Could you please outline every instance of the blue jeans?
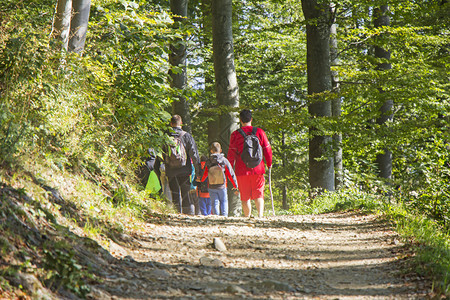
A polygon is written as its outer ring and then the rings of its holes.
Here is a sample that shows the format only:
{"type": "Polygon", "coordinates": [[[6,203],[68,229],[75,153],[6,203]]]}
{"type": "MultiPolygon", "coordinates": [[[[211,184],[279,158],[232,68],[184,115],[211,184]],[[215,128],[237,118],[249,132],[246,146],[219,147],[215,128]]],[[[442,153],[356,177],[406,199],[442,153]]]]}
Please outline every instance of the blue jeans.
{"type": "Polygon", "coordinates": [[[199,197],[199,206],[201,214],[206,216],[211,214],[211,198],[199,197]]]}
{"type": "Polygon", "coordinates": [[[227,190],[228,189],[225,188],[221,189],[208,189],[210,195],[211,203],[213,207],[214,214],[217,215],[228,216],[228,203],[227,190]]]}

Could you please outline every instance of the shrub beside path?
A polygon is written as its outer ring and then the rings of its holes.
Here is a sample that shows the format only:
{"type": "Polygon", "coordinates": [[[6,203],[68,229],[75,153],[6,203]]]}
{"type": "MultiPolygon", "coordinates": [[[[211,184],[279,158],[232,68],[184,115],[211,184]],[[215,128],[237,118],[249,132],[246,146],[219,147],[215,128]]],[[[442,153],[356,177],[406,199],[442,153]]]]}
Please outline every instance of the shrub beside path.
{"type": "Polygon", "coordinates": [[[412,272],[410,266],[411,254],[387,222],[374,215],[365,215],[353,212],[316,215],[270,217],[259,219],[188,216],[153,216],[139,232],[123,234],[110,243],[108,251],[99,251],[93,270],[103,282],[92,287],[90,297],[97,299],[395,299],[427,299],[431,283],[412,272]]]}

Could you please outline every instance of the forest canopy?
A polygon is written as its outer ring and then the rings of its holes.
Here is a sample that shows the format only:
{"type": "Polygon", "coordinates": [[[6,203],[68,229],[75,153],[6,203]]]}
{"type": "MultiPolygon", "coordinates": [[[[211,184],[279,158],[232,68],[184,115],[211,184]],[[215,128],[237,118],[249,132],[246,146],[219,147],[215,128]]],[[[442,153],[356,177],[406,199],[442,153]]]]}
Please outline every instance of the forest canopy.
{"type": "Polygon", "coordinates": [[[331,138],[315,161],[333,159],[336,151],[341,151],[342,166],[333,169],[339,176],[335,189],[354,188],[368,190],[401,201],[448,226],[450,220],[449,175],[449,5],[447,1],[316,1],[325,8],[317,17],[306,19],[300,1],[234,1],[232,22],[234,61],[239,91],[239,105],[234,107],[217,103],[214,85],[212,13],[211,1],[188,1],[186,18],[172,13],[169,1],[124,1],[92,0],[84,48],[77,52],[61,47],[61,39],[55,36],[56,4],[64,1],[38,1],[28,2],[9,0],[0,9],[0,104],[1,164],[7,164],[24,153],[46,157],[62,168],[84,167],[98,170],[120,182],[127,170],[132,170],[150,146],[160,150],[165,138],[168,121],[176,102],[185,99],[191,121],[189,125],[202,153],[206,153],[208,144],[214,136],[213,128],[218,116],[245,108],[253,109],[255,124],[267,132],[274,151],[274,187],[278,206],[293,209],[309,195],[311,171],[308,145],[317,135],[331,138]],[[318,93],[308,92],[307,43],[307,27],[315,27],[324,18],[326,24],[335,26],[336,31],[325,38],[333,43],[329,64],[334,84],[331,89],[318,93]],[[312,106],[328,102],[340,107],[328,116],[311,113],[312,106]],[[187,51],[184,65],[171,65],[171,56],[181,45],[187,51]],[[388,152],[391,156],[386,175],[380,173],[380,157],[388,152]],[[186,72],[186,84],[181,88],[174,85],[172,76],[186,72]]]}

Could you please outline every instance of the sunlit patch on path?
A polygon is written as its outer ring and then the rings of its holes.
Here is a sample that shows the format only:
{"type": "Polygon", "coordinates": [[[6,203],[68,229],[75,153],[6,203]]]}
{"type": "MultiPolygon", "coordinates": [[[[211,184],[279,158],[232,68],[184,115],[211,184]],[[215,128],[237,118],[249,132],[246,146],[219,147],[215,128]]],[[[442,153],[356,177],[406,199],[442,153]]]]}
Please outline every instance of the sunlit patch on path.
{"type": "Polygon", "coordinates": [[[283,216],[258,219],[210,217],[162,216],[149,219],[146,227],[114,245],[116,260],[104,271],[104,282],[97,287],[107,295],[125,299],[145,298],[160,299],[170,298],[179,299],[349,299],[422,299],[426,297],[427,286],[420,278],[407,276],[403,258],[406,250],[396,233],[392,231],[388,224],[373,215],[361,215],[357,213],[340,213],[314,216],[283,216]],[[219,238],[226,248],[219,251],[213,247],[213,238],[219,238]]]}

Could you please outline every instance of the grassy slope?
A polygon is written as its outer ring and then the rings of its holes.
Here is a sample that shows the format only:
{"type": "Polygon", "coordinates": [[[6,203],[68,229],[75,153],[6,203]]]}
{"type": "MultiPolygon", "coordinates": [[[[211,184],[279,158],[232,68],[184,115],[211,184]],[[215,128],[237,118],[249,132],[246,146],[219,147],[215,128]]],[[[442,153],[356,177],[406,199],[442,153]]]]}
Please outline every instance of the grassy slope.
{"type": "Polygon", "coordinates": [[[105,184],[107,179],[91,173],[84,169],[73,172],[62,170],[48,161],[40,163],[32,158],[17,165],[0,168],[0,295],[10,298],[27,295],[32,298],[48,293],[86,295],[89,291],[88,282],[96,279],[93,275],[98,267],[98,255],[107,261],[112,258],[108,252],[111,241],[120,242],[123,232],[133,232],[143,225],[143,220],[156,212],[168,211],[165,205],[159,201],[150,199],[144,192],[138,192],[129,187],[127,200],[115,197],[111,184],[105,184]],[[34,277],[26,276],[31,273],[34,277]]]}

